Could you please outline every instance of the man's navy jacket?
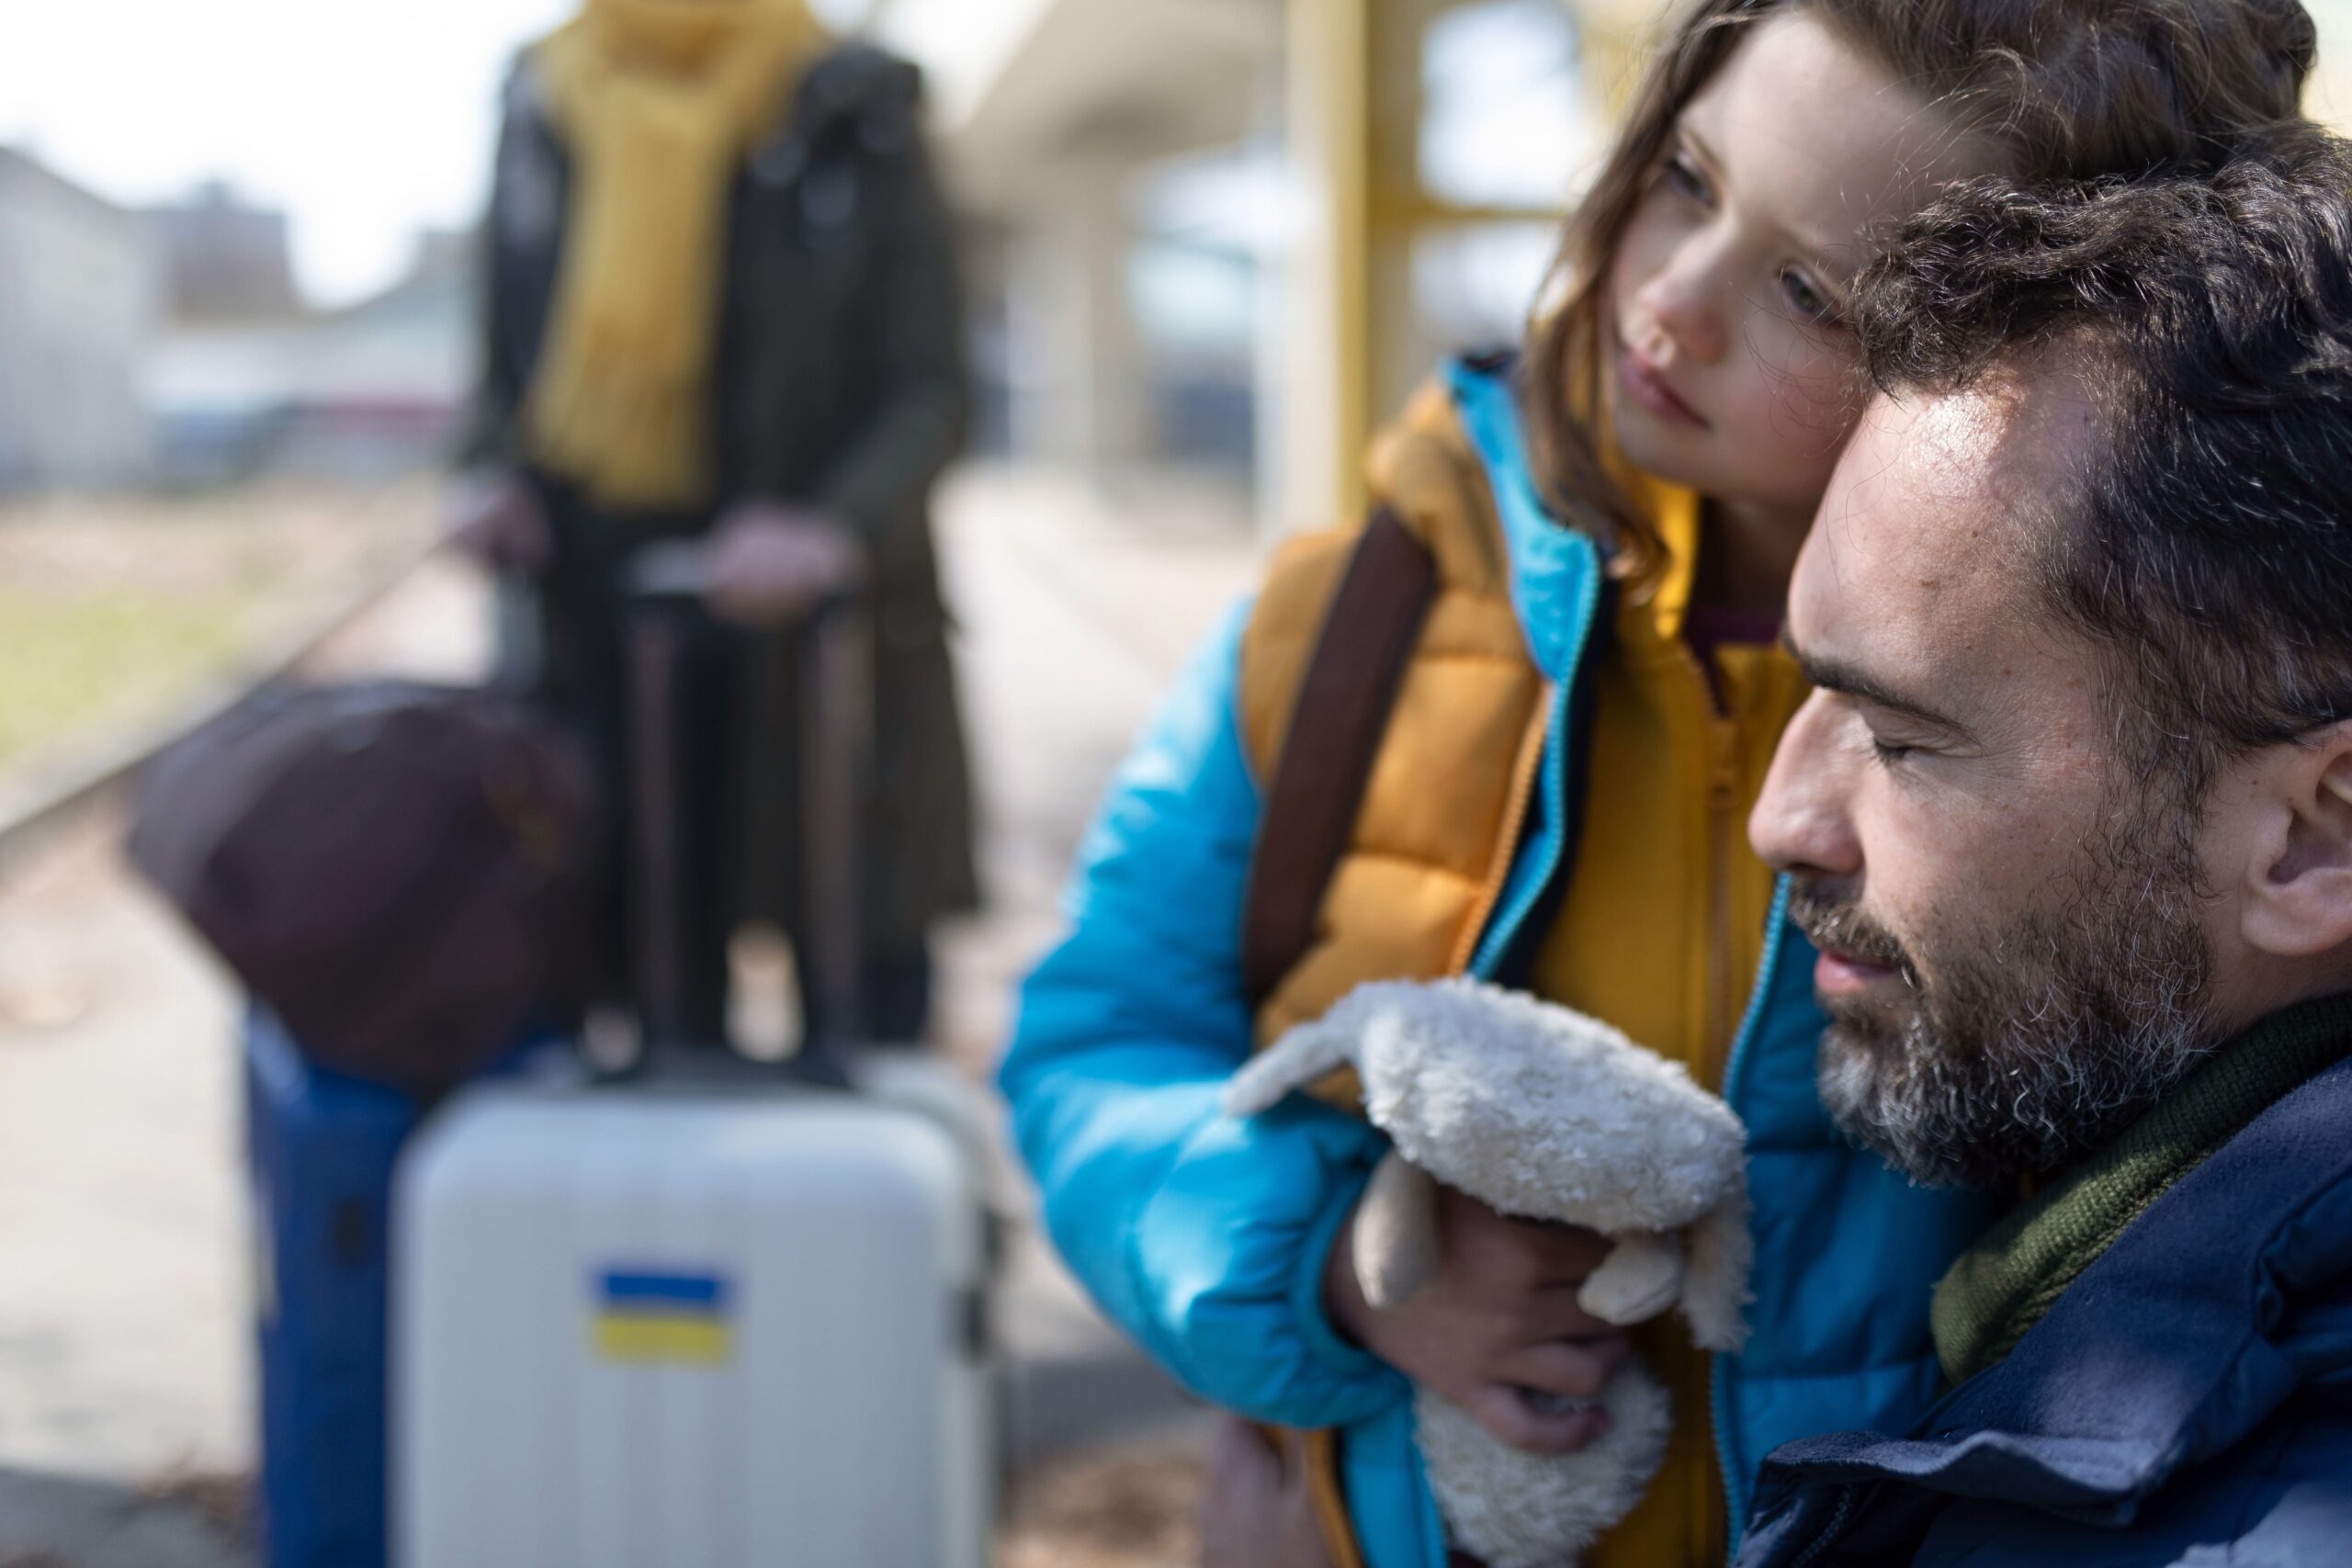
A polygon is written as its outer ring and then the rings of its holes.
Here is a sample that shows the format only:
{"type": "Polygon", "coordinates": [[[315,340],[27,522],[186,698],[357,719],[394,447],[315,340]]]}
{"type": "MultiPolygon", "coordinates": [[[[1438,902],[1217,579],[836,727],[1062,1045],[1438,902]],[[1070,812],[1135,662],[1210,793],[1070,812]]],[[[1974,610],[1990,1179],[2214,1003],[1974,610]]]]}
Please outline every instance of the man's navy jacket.
{"type": "Polygon", "coordinates": [[[1954,1390],[1904,1439],[1853,1432],[1784,1445],[1765,1462],[1737,1568],[1820,1568],[1858,1563],[2000,1564],[2007,1568],[2129,1568],[2163,1564],[2352,1565],[2352,1061],[2342,1061],[2279,1100],[2154,1203],[2080,1278],[2006,1360],[1954,1390]]]}

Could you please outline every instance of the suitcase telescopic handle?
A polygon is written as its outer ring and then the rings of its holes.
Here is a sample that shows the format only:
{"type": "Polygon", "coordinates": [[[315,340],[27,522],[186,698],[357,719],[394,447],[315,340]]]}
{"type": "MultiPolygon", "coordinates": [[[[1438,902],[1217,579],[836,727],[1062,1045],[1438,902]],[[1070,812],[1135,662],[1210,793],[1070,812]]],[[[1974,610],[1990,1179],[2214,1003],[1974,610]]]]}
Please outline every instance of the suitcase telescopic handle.
{"type": "Polygon", "coordinates": [[[846,1086],[848,1056],[865,1042],[866,814],[873,756],[873,623],[863,598],[843,595],[820,604],[805,625],[800,671],[806,727],[799,750],[803,895],[798,944],[806,1030],[795,1068],[810,1081],[846,1086]]]}
{"type": "MultiPolygon", "coordinates": [[[[693,609],[702,605],[718,577],[716,548],[706,539],[662,541],[641,547],[628,558],[620,581],[624,598],[636,605],[669,605],[693,609]]],[[[787,632],[839,615],[862,600],[865,585],[863,570],[853,565],[836,583],[820,592],[787,632]]]]}
{"type": "MultiPolygon", "coordinates": [[[[848,1087],[847,1057],[865,1039],[865,807],[872,747],[871,623],[862,593],[849,587],[823,597],[776,635],[797,644],[798,656],[787,661],[801,683],[802,732],[795,738],[801,812],[798,864],[805,885],[796,941],[806,1026],[801,1049],[787,1065],[793,1076],[814,1086],[848,1087]]],[[[686,793],[681,774],[687,746],[677,699],[688,641],[713,578],[713,552],[698,540],[644,546],[627,563],[622,588],[631,614],[630,705],[634,716],[629,788],[639,905],[632,918],[632,959],[648,1046],[678,1044],[684,1034],[687,853],[682,813],[686,793]]]]}
{"type": "Polygon", "coordinates": [[[685,726],[679,714],[681,678],[687,655],[688,628],[673,595],[639,592],[632,586],[626,640],[625,818],[629,827],[624,838],[629,859],[625,913],[630,987],[640,1031],[640,1050],[631,1073],[650,1066],[657,1054],[679,1046],[686,1031],[684,924],[688,897],[682,772],[685,726]]]}
{"type": "Polygon", "coordinates": [[[622,595],[634,605],[649,607],[666,605],[686,607],[701,604],[716,577],[716,559],[712,547],[702,539],[659,542],[641,547],[628,558],[621,573],[622,595]]]}

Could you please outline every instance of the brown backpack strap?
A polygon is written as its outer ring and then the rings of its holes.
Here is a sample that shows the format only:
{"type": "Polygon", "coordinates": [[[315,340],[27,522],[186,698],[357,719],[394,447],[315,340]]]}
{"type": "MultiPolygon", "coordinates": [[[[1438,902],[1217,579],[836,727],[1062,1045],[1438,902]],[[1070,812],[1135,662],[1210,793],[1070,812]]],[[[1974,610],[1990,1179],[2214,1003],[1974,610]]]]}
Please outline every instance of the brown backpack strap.
{"type": "Polygon", "coordinates": [[[1347,846],[1399,685],[1437,587],[1434,558],[1391,511],[1383,508],[1366,527],[1330,604],[1306,673],[1261,814],[1248,892],[1242,943],[1243,980],[1251,1006],[1261,1005],[1311,945],[1324,893],[1347,846]]]}

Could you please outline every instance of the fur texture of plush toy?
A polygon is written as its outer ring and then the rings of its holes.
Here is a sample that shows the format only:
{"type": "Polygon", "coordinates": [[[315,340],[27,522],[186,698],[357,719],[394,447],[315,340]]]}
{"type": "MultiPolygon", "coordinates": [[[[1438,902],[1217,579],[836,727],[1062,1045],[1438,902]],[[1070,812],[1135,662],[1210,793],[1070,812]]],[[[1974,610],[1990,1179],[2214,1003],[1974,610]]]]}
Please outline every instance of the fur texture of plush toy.
{"type": "MultiPolygon", "coordinates": [[[[1751,1261],[1744,1128],[1724,1101],[1698,1087],[1685,1070],[1587,1015],[1475,981],[1367,984],[1317,1021],[1295,1028],[1236,1075],[1225,1100],[1230,1114],[1254,1115],[1345,1065],[1360,1073],[1367,1116],[1395,1141],[1358,1209],[1351,1264],[1374,1307],[1399,1305],[1437,1272],[1441,1255],[1435,1218],[1436,1184],[1453,1187],[1510,1216],[1573,1224],[1608,1235],[1615,1245],[1579,1292],[1579,1304],[1603,1321],[1631,1326],[1678,1306],[1701,1348],[1737,1349],[1751,1261]]],[[[1653,1373],[1630,1359],[1599,1396],[1611,1421],[1606,1437],[1576,1455],[1538,1457],[1508,1448],[1458,1407],[1422,1389],[1416,1403],[1421,1451],[1455,1544],[1497,1568],[1563,1568],[1634,1506],[1664,1457],[1671,1403],[1653,1373]]]]}

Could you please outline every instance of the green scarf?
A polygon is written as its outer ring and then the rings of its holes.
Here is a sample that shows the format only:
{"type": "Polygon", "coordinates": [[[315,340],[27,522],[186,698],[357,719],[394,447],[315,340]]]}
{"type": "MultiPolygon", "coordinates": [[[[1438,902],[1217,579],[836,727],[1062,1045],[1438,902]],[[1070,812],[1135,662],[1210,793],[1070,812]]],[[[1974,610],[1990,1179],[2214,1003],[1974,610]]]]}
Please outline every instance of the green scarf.
{"type": "Polygon", "coordinates": [[[2272,1015],[2217,1051],[2108,1147],[2072,1168],[1993,1228],[1954,1264],[1935,1291],[1930,1327],[1946,1376],[1956,1384],[1999,1363],[2129,1225],[2189,1172],[2291,1090],[2352,1052],[2352,996],[2337,996],[2297,1005],[2272,1015]]]}

